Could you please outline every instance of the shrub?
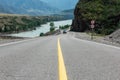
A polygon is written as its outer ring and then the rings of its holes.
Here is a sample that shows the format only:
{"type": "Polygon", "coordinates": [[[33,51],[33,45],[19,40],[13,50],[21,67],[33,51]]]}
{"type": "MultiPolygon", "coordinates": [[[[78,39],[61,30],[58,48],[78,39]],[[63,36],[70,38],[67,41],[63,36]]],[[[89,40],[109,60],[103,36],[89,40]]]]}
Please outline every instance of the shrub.
{"type": "Polygon", "coordinates": [[[50,32],[53,32],[55,29],[55,27],[50,27],[50,32]]]}
{"type": "Polygon", "coordinates": [[[40,33],[40,36],[44,36],[44,33],[40,33]]]}
{"type": "Polygon", "coordinates": [[[55,30],[54,23],[52,21],[50,24],[50,32],[53,32],[55,30]]]}

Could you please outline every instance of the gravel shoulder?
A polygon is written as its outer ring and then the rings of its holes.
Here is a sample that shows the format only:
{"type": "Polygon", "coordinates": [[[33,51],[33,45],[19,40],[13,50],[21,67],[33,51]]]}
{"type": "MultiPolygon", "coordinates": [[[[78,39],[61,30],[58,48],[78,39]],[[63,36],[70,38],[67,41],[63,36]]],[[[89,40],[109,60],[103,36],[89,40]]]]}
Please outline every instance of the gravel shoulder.
{"type": "Polygon", "coordinates": [[[92,41],[91,39],[91,36],[86,33],[74,32],[69,32],[69,34],[73,35],[75,37],[80,39],[87,40],[91,41],[105,44],[110,45],[111,45],[115,46],[120,47],[120,44],[115,42],[115,41],[110,40],[109,41],[108,36],[103,37],[101,36],[94,36],[92,41]]]}
{"type": "Polygon", "coordinates": [[[22,40],[24,39],[1,39],[0,37],[0,44],[3,44],[13,42],[22,40]]]}
{"type": "MultiPolygon", "coordinates": [[[[115,46],[120,47],[120,43],[117,43],[115,39],[113,40],[109,39],[109,36],[101,37],[103,36],[94,36],[92,41],[91,39],[91,36],[86,33],[74,32],[68,32],[68,34],[74,36],[76,38],[90,41],[101,43],[109,45],[111,45],[115,46]]],[[[16,37],[6,36],[0,36],[0,44],[11,43],[9,42],[14,42],[26,39],[29,39],[27,38],[16,37]]]]}
{"type": "Polygon", "coordinates": [[[26,39],[28,38],[15,37],[7,36],[0,36],[0,44],[11,43],[9,42],[14,42],[26,39]]]}

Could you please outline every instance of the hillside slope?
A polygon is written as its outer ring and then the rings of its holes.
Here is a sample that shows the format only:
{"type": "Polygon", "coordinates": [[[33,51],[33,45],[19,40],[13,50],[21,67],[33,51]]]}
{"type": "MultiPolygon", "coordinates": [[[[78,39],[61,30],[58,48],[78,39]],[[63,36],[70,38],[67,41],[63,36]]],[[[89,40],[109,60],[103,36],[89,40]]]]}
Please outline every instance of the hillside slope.
{"type": "Polygon", "coordinates": [[[120,29],[117,30],[110,35],[105,38],[107,40],[112,42],[119,43],[120,45],[120,29]]]}
{"type": "Polygon", "coordinates": [[[120,28],[119,24],[120,26],[120,0],[79,0],[78,4],[76,6],[74,13],[75,17],[73,21],[73,23],[71,29],[73,31],[78,31],[82,32],[89,29],[90,28],[90,24],[91,20],[95,20],[96,22],[95,27],[96,25],[95,32],[96,32],[100,34],[108,34],[106,35],[110,34],[116,30],[120,28]]]}
{"type": "Polygon", "coordinates": [[[42,24],[46,24],[48,22],[53,21],[62,20],[65,18],[62,16],[26,16],[18,15],[14,15],[8,14],[10,15],[6,14],[7,15],[2,14],[1,16],[0,14],[0,33],[15,33],[23,31],[28,31],[36,29],[36,27],[40,27],[42,24]]]}
{"type": "Polygon", "coordinates": [[[42,1],[38,0],[0,0],[1,4],[0,2],[0,6],[3,6],[1,7],[0,8],[1,9],[5,8],[4,9],[5,11],[1,10],[0,12],[5,13],[6,13],[6,11],[8,11],[10,13],[18,14],[22,14],[37,15],[42,15],[54,13],[58,11],[58,9],[50,6],[50,5],[42,1]]]}
{"type": "Polygon", "coordinates": [[[74,9],[67,9],[69,10],[64,10],[57,14],[57,15],[61,15],[64,16],[65,19],[73,19],[74,18],[74,14],[72,13],[74,13],[74,9]]]}

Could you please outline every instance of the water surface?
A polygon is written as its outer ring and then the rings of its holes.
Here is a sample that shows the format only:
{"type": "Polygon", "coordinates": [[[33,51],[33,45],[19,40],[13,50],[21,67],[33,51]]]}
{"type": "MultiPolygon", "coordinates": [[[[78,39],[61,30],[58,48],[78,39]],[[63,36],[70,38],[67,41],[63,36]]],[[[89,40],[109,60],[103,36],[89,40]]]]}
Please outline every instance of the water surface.
{"type": "MultiPolygon", "coordinates": [[[[40,26],[42,27],[37,27],[37,29],[32,31],[23,32],[14,34],[11,34],[11,36],[24,37],[37,37],[41,34],[39,33],[44,33],[49,32],[50,28],[49,24],[51,23],[49,22],[46,24],[40,26]]],[[[71,25],[72,24],[72,20],[65,20],[61,21],[54,21],[54,22],[56,29],[59,29],[59,26],[63,26],[69,24],[67,25],[71,25]]]]}

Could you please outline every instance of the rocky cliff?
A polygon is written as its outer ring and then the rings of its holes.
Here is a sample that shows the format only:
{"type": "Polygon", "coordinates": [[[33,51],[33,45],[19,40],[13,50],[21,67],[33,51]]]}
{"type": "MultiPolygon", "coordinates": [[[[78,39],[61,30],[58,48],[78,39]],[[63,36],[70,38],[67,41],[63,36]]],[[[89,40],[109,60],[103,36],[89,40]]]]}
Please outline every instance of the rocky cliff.
{"type": "MultiPolygon", "coordinates": [[[[82,20],[80,9],[76,6],[75,10],[74,11],[74,18],[72,24],[71,31],[82,32],[86,30],[86,27],[87,25],[83,19],[82,20]],[[82,27],[83,26],[85,27],[82,27]]],[[[78,5],[78,4],[77,3],[77,5],[78,5]]]]}
{"type": "Polygon", "coordinates": [[[90,24],[91,20],[95,20],[96,21],[95,26],[96,26],[95,30],[96,32],[102,34],[100,33],[105,34],[109,34],[120,28],[120,0],[79,0],[79,2],[78,2],[74,11],[74,17],[71,29],[71,31],[75,31],[84,32],[86,30],[90,29],[90,24]]]}
{"type": "Polygon", "coordinates": [[[85,20],[82,19],[81,11],[79,7],[78,6],[80,2],[81,1],[79,1],[76,6],[74,12],[74,18],[72,24],[71,31],[82,32],[86,30],[86,28],[87,24],[86,24],[85,20]],[[84,27],[83,28],[83,26],[84,26],[84,27]]]}

